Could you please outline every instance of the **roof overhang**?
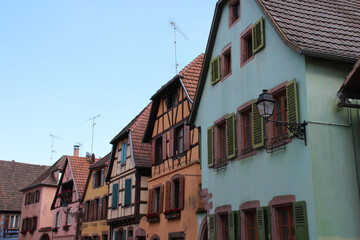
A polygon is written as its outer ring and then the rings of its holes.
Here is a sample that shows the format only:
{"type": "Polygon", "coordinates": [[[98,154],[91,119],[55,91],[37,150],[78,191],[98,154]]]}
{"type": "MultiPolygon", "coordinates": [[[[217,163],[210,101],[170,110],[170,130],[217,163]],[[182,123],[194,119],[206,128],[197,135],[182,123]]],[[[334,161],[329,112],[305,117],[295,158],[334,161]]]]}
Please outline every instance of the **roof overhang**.
{"type": "Polygon", "coordinates": [[[348,98],[353,99],[360,99],[360,57],[359,59],[355,64],[352,70],[348,75],[345,80],[338,92],[339,97],[344,99],[348,98]]]}

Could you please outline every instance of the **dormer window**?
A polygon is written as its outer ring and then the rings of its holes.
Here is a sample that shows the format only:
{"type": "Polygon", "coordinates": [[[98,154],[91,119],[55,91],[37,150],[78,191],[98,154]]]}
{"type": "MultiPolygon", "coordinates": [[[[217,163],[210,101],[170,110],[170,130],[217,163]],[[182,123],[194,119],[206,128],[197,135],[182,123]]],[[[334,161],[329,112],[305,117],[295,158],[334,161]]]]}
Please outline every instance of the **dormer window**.
{"type": "Polygon", "coordinates": [[[93,180],[92,184],[93,188],[100,187],[98,186],[103,186],[104,184],[105,169],[103,169],[93,172],[93,180]]]}
{"type": "Polygon", "coordinates": [[[166,96],[166,100],[167,108],[168,110],[172,108],[176,105],[177,105],[178,101],[178,99],[177,92],[172,92],[174,93],[170,93],[166,96]]]}

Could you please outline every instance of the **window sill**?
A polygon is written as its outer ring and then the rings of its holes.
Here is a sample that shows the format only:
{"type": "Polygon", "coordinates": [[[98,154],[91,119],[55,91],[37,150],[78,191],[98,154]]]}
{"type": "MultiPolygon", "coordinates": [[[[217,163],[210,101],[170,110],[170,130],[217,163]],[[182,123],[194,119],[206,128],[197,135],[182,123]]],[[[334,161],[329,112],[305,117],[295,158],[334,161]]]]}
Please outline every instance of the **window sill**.
{"type": "Polygon", "coordinates": [[[155,216],[151,215],[149,216],[148,214],[147,218],[147,222],[152,223],[156,222],[160,222],[160,218],[159,215],[153,215],[155,216]]]}
{"type": "Polygon", "coordinates": [[[229,73],[222,78],[221,77],[221,82],[223,82],[224,81],[232,75],[232,72],[229,73]]]}
{"type": "Polygon", "coordinates": [[[252,148],[248,149],[245,149],[241,150],[237,159],[240,160],[253,156],[257,154],[256,149],[252,148]]]}
{"type": "Polygon", "coordinates": [[[177,212],[168,213],[164,213],[166,219],[180,219],[181,215],[181,212],[179,211],[175,211],[177,212]]]}
{"type": "Polygon", "coordinates": [[[228,165],[229,162],[227,158],[225,156],[224,158],[218,159],[215,160],[215,163],[213,168],[216,169],[221,168],[228,165]]]}

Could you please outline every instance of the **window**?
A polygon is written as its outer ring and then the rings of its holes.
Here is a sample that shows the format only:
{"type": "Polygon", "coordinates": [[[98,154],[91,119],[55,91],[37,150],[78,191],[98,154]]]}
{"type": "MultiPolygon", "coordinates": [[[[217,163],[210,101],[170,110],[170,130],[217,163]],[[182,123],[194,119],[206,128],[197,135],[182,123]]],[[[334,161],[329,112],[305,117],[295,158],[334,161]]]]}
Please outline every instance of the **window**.
{"type": "Polygon", "coordinates": [[[40,199],[40,190],[36,190],[38,191],[35,191],[35,203],[38,203],[40,199]]]}
{"type": "Polygon", "coordinates": [[[70,182],[63,183],[61,188],[61,192],[62,194],[66,194],[68,195],[63,195],[60,199],[60,205],[63,205],[65,203],[71,203],[72,201],[72,195],[73,185],[73,181],[68,181],[70,182]]]}
{"type": "Polygon", "coordinates": [[[121,153],[121,165],[122,165],[126,164],[127,152],[127,142],[125,142],[122,144],[121,153]]]}
{"type": "Polygon", "coordinates": [[[217,125],[218,135],[218,149],[219,149],[218,153],[219,153],[217,157],[219,159],[225,158],[226,156],[226,126],[225,122],[221,123],[222,124],[217,125]]]}
{"type": "Polygon", "coordinates": [[[184,207],[184,176],[182,175],[175,175],[171,180],[166,182],[165,191],[165,209],[164,213],[170,215],[168,214],[176,213],[183,209],[184,207]]]}
{"type": "Polygon", "coordinates": [[[155,165],[156,165],[162,162],[163,149],[162,142],[162,137],[155,139],[155,165]]]}
{"type": "Polygon", "coordinates": [[[124,202],[124,206],[126,207],[131,206],[131,200],[132,184],[132,180],[130,179],[126,179],[125,182],[125,187],[124,202]]]}
{"type": "Polygon", "coordinates": [[[243,32],[240,37],[241,41],[240,39],[240,67],[242,67],[253,59],[254,57],[252,43],[253,45],[252,30],[252,24],[250,24],[243,32]]]}
{"type": "Polygon", "coordinates": [[[229,229],[228,214],[226,213],[227,214],[223,214],[219,215],[220,221],[220,230],[221,236],[223,240],[229,240],[229,229]]]}
{"type": "Polygon", "coordinates": [[[164,186],[163,185],[159,185],[149,190],[148,201],[148,213],[151,214],[155,214],[157,215],[161,213],[163,209],[164,190],[164,186]]]}
{"type": "Polygon", "coordinates": [[[231,43],[227,45],[222,52],[221,57],[221,68],[222,80],[224,80],[231,75],[232,71],[232,66],[231,68],[232,63],[231,56],[231,43]]]}
{"type": "Polygon", "coordinates": [[[108,240],[108,234],[102,234],[102,240],[108,240]]]}
{"type": "Polygon", "coordinates": [[[183,153],[184,149],[184,126],[182,125],[175,129],[175,155],[177,155],[183,153]]]}
{"type": "Polygon", "coordinates": [[[211,60],[210,65],[211,84],[212,85],[216,84],[220,79],[221,75],[220,74],[220,56],[218,56],[211,60]]]}
{"type": "MultiPolygon", "coordinates": [[[[286,93],[287,92],[283,91],[282,92],[275,96],[273,97],[276,101],[273,112],[273,120],[278,121],[287,121],[287,116],[286,97],[286,93]]],[[[287,138],[287,129],[283,126],[273,123],[273,132],[275,142],[277,140],[275,139],[283,138],[285,135],[287,138]]]]}
{"type": "MultiPolygon", "coordinates": [[[[241,238],[241,234],[240,229],[241,229],[240,222],[240,211],[233,211],[217,212],[217,209],[215,209],[215,214],[210,214],[209,217],[209,228],[210,240],[215,240],[220,239],[224,240],[235,239],[239,239],[241,238]]],[[[223,207],[219,207],[217,208],[221,208],[223,207]]]]}
{"type": "Polygon", "coordinates": [[[240,19],[240,0],[234,0],[229,3],[229,27],[230,27],[236,22],[240,19]]]}
{"type": "Polygon", "coordinates": [[[112,199],[112,209],[116,209],[118,206],[118,194],[119,190],[118,186],[120,186],[116,183],[117,184],[113,184],[112,199]]]}
{"type": "Polygon", "coordinates": [[[90,201],[86,201],[85,203],[84,201],[84,221],[89,221],[89,217],[90,213],[89,215],[90,207],[90,201]]]}
{"type": "Polygon", "coordinates": [[[166,100],[167,110],[168,110],[172,108],[178,104],[178,96],[177,92],[171,92],[166,96],[166,100]]]}
{"type": "Polygon", "coordinates": [[[247,232],[248,240],[257,240],[258,238],[258,236],[257,231],[258,233],[257,224],[256,211],[254,210],[252,211],[250,211],[246,212],[247,232]]]}
{"type": "Polygon", "coordinates": [[[8,228],[11,229],[18,229],[19,225],[19,215],[11,215],[10,218],[9,224],[8,228]]]}
{"type": "Polygon", "coordinates": [[[54,220],[53,227],[56,228],[60,227],[61,219],[61,211],[59,211],[55,213],[54,216],[54,220]]]}
{"type": "Polygon", "coordinates": [[[292,206],[288,206],[284,207],[277,208],[279,220],[279,227],[280,239],[283,240],[295,240],[295,237],[293,233],[295,232],[294,225],[294,219],[293,215],[292,206]]]}
{"type": "Polygon", "coordinates": [[[95,188],[96,188],[103,185],[104,183],[104,169],[103,169],[93,172],[93,176],[92,187],[95,188]]]}

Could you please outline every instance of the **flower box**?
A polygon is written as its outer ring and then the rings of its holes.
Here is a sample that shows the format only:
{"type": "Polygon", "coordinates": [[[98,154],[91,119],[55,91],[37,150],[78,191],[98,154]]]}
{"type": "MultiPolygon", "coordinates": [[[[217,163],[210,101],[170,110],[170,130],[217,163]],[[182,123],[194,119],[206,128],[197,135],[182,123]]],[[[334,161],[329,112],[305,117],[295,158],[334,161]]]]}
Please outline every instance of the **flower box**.
{"type": "Polygon", "coordinates": [[[147,222],[151,223],[152,222],[159,222],[160,220],[160,218],[158,214],[156,213],[149,213],[151,214],[147,214],[147,222]]]}
{"type": "Polygon", "coordinates": [[[171,219],[180,218],[181,215],[179,214],[181,213],[180,209],[176,208],[172,209],[171,209],[164,212],[164,213],[166,219],[171,219]]]}
{"type": "Polygon", "coordinates": [[[53,229],[52,227],[52,232],[57,232],[58,231],[58,227],[54,227],[53,229]]]}
{"type": "Polygon", "coordinates": [[[28,229],[27,231],[32,234],[34,231],[34,229],[28,229]]]}
{"type": "Polygon", "coordinates": [[[63,230],[68,231],[70,226],[68,225],[64,225],[63,228],[63,230]]]}
{"type": "Polygon", "coordinates": [[[19,232],[23,235],[25,235],[27,231],[26,230],[22,230],[19,232]]]}

